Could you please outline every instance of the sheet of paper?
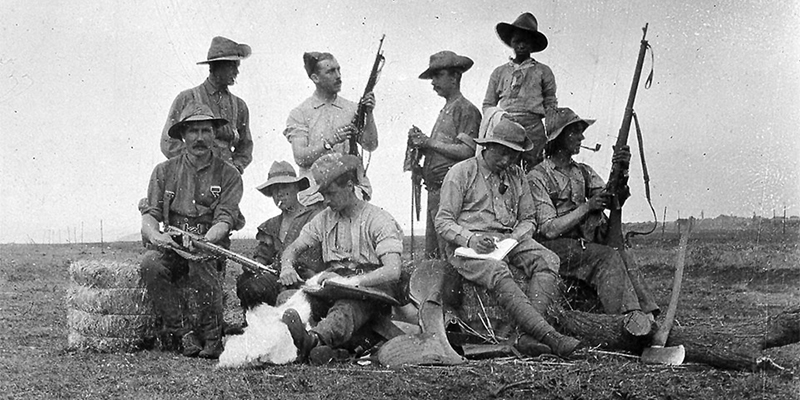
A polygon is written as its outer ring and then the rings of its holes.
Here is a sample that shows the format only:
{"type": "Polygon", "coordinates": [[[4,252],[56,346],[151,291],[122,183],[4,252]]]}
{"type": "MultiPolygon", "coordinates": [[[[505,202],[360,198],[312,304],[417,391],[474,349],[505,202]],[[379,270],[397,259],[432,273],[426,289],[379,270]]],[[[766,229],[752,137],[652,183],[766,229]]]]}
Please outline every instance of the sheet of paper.
{"type": "Polygon", "coordinates": [[[507,238],[496,242],[497,248],[492,252],[484,254],[480,254],[468,247],[460,247],[455,250],[454,254],[459,257],[475,259],[487,259],[502,260],[518,243],[518,241],[512,238],[507,238]]]}

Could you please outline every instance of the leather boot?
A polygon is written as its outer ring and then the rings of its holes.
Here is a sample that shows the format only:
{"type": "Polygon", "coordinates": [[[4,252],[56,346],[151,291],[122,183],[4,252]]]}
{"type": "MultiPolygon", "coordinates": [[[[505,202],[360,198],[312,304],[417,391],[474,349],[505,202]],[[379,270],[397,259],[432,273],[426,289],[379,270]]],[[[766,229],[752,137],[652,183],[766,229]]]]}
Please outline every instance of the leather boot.
{"type": "Polygon", "coordinates": [[[539,272],[532,275],[528,287],[527,294],[533,307],[543,316],[546,318],[550,315],[552,304],[560,297],[559,283],[559,279],[554,272],[539,272]]]}
{"type": "Polygon", "coordinates": [[[199,339],[194,331],[190,331],[181,336],[182,355],[188,357],[196,357],[201,352],[203,348],[199,339]]]}
{"type": "Polygon", "coordinates": [[[318,335],[307,332],[298,312],[294,309],[290,308],[285,311],[282,320],[287,326],[292,337],[294,345],[298,348],[298,359],[301,363],[305,363],[308,359],[309,355],[313,349],[319,345],[320,341],[318,335]]]}
{"type": "Polygon", "coordinates": [[[511,277],[505,277],[498,282],[494,289],[498,302],[510,315],[513,321],[526,333],[530,334],[535,339],[549,346],[554,353],[562,357],[566,357],[574,351],[580,343],[578,340],[558,333],[533,306],[530,300],[511,277]]]}
{"type": "Polygon", "coordinates": [[[217,359],[223,350],[222,340],[222,326],[218,326],[218,327],[207,330],[204,335],[204,348],[198,353],[198,357],[210,359],[217,359]]]}

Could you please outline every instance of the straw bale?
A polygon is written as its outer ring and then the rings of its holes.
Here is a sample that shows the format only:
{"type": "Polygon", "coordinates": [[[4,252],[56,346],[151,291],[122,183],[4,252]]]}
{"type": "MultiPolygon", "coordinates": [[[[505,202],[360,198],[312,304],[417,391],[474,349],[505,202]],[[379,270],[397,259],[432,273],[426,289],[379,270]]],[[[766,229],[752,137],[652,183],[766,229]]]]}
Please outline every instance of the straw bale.
{"type": "Polygon", "coordinates": [[[157,318],[151,315],[105,315],[85,312],[73,309],[67,309],[67,324],[70,330],[86,336],[95,337],[122,338],[129,338],[133,339],[154,336],[157,318]]]}
{"type": "Polygon", "coordinates": [[[71,263],[69,269],[70,278],[75,284],[96,288],[134,288],[141,287],[140,268],[138,263],[129,260],[89,259],[81,259],[71,263]]]}
{"type": "Polygon", "coordinates": [[[152,303],[143,288],[116,288],[100,289],[77,285],[73,283],[67,289],[65,299],[66,297],[67,308],[75,309],[83,312],[100,314],[145,315],[153,314],[152,303]]]}
{"type": "Polygon", "coordinates": [[[130,338],[108,337],[87,336],[70,329],[67,340],[67,349],[70,350],[106,352],[110,353],[119,352],[133,352],[148,347],[148,340],[144,338],[130,338]]]}

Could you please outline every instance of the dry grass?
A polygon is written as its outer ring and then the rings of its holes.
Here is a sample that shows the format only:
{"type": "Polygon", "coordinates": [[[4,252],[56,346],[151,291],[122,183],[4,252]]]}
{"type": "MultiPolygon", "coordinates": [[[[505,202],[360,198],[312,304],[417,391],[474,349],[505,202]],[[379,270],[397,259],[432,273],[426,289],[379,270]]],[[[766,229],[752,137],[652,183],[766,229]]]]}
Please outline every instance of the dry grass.
{"type": "MultiPolygon", "coordinates": [[[[506,359],[472,362],[456,368],[422,367],[387,370],[380,367],[343,364],[327,367],[292,365],[242,370],[216,370],[213,362],[151,351],[107,354],[66,350],[68,328],[64,298],[69,286],[68,269],[70,260],[108,258],[134,263],[143,251],[138,243],[114,243],[102,248],[92,245],[0,245],[0,320],[0,398],[28,399],[89,398],[194,399],[200,398],[273,399],[379,399],[386,398],[415,399],[514,398],[577,399],[800,399],[800,345],[796,344],[765,352],[788,370],[784,372],[729,372],[694,364],[671,368],[643,365],[628,356],[582,351],[569,361],[547,358],[525,361],[506,359]]],[[[742,335],[762,334],[766,318],[789,305],[800,305],[800,254],[796,235],[790,238],[758,236],[739,236],[727,240],[698,233],[689,248],[703,248],[689,262],[678,323],[707,327],[708,331],[730,330],[742,335]]],[[[666,304],[677,237],[656,237],[637,241],[635,252],[651,282],[659,303],[666,304]]],[[[226,276],[229,318],[240,317],[232,287],[239,270],[233,266],[226,276]]],[[[233,249],[250,255],[253,241],[236,241],[233,249]]]]}

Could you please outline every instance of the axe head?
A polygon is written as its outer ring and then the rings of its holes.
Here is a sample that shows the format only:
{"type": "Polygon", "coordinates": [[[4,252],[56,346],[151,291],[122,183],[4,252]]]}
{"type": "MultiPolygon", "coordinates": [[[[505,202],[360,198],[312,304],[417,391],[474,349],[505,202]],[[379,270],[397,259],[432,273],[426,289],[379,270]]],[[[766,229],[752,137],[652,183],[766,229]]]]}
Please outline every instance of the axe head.
{"type": "Polygon", "coordinates": [[[683,363],[685,356],[685,349],[683,345],[676,346],[667,347],[659,346],[653,346],[645,348],[641,356],[641,361],[646,364],[675,365],[680,365],[683,363]]]}

